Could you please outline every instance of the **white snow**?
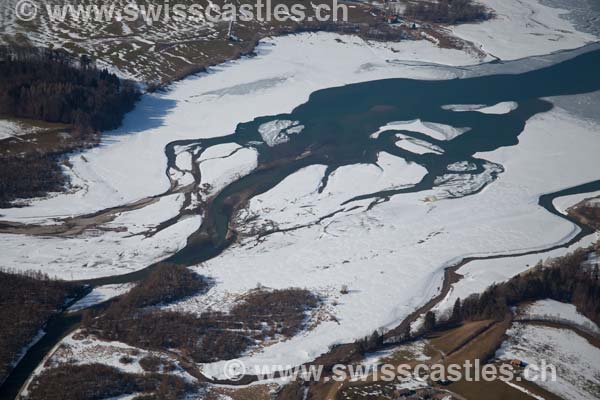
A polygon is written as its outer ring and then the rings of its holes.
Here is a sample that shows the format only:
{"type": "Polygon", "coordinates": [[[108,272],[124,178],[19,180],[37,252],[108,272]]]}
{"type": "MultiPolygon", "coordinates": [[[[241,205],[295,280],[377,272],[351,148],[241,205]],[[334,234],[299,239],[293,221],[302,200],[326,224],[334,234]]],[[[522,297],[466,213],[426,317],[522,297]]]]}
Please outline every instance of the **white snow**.
{"type": "MultiPolygon", "coordinates": [[[[103,134],[102,145],[70,158],[73,168],[68,171],[74,186],[73,190],[34,201],[30,207],[3,209],[1,219],[30,223],[57,223],[54,219],[93,212],[110,207],[126,204],[164,192],[171,186],[165,168],[166,160],[164,148],[169,142],[180,139],[216,137],[232,133],[238,123],[251,120],[258,116],[289,112],[307,99],[313,91],[327,87],[382,78],[401,77],[436,79],[453,77],[459,72],[424,63],[434,61],[451,65],[476,63],[478,59],[457,50],[435,48],[430,42],[368,43],[357,37],[325,33],[314,33],[267,39],[256,49],[257,56],[227,63],[174,84],[169,91],[144,95],[133,112],[128,114],[121,129],[103,134]],[[410,58],[415,64],[399,62],[410,58]]],[[[13,235],[2,235],[0,250],[3,255],[0,266],[14,266],[20,269],[42,269],[47,273],[68,279],[105,276],[138,270],[172,253],[185,244],[185,237],[200,225],[200,217],[183,220],[152,237],[130,236],[127,232],[99,231],[77,237],[48,238],[13,235]]],[[[200,166],[204,182],[217,188],[254,169],[256,160],[254,148],[239,150],[229,157],[202,162],[200,166]]],[[[167,173],[181,185],[191,184],[191,175],[170,169],[167,173]]],[[[139,217],[138,226],[163,223],[165,215],[139,217]]],[[[177,165],[186,170],[190,167],[188,152],[179,150],[177,165]]],[[[366,173],[376,176],[375,166],[369,166],[366,173]]],[[[300,125],[296,125],[290,133],[299,135],[300,125]]],[[[118,229],[131,228],[120,223],[118,229]]],[[[377,178],[382,185],[387,177],[377,178]]]]}
{"type": "Polygon", "coordinates": [[[475,164],[465,161],[460,161],[462,162],[457,162],[449,165],[447,166],[447,170],[453,172],[458,172],[471,171],[476,169],[477,168],[475,164]]]}
{"type": "MultiPolygon", "coordinates": [[[[369,43],[357,37],[325,33],[310,33],[263,40],[256,50],[257,56],[234,61],[212,68],[208,72],[174,83],[169,91],[145,95],[134,111],[128,114],[121,129],[104,134],[102,146],[70,157],[74,168],[69,171],[75,188],[65,194],[57,194],[35,201],[30,207],[1,209],[2,219],[23,222],[54,223],[53,218],[83,214],[131,202],[164,192],[171,185],[165,170],[164,146],[172,140],[221,136],[233,132],[237,123],[251,120],[258,116],[289,112],[317,89],[355,82],[396,77],[406,77],[422,79],[442,79],[465,75],[463,68],[452,69],[450,65],[460,66],[479,63],[479,56],[458,50],[439,48],[427,41],[403,41],[399,43],[369,43]]],[[[49,260],[64,260],[68,252],[60,249],[71,247],[74,238],[41,240],[33,238],[4,235],[0,247],[3,254],[9,254],[7,262],[14,262],[23,254],[9,256],[22,246],[34,248],[24,266],[38,268],[49,260]],[[44,249],[44,256],[35,251],[37,243],[49,242],[44,249]]],[[[509,41],[513,46],[515,36],[511,26],[530,23],[517,0],[488,2],[490,6],[507,7],[518,19],[509,21],[502,11],[496,20],[461,27],[471,29],[494,27],[494,42],[509,41]]],[[[528,6],[543,11],[535,14],[536,21],[549,26],[561,26],[567,31],[574,31],[570,23],[557,18],[559,11],[527,1],[528,6]]],[[[569,48],[588,41],[587,35],[572,32],[552,41],[553,48],[569,48]]],[[[427,132],[438,137],[451,137],[459,133],[454,128],[432,129],[430,124],[427,132]]],[[[94,277],[123,271],[110,262],[104,272],[101,264],[96,265],[94,277]]],[[[68,265],[87,265],[84,252],[69,255],[68,265]]],[[[51,267],[47,271],[66,278],[71,276],[71,268],[51,267]]],[[[183,184],[191,183],[190,174],[183,175],[168,171],[183,184]]],[[[534,42],[526,52],[535,54],[540,48],[534,42]]],[[[188,166],[189,158],[182,158],[177,164],[188,166]]],[[[134,266],[126,266],[127,271],[143,266],[141,262],[134,266]]],[[[514,53],[524,53],[524,48],[517,46],[514,53]]],[[[485,38],[488,34],[479,32],[479,37],[485,38]]],[[[116,259],[110,250],[108,259],[116,259]]]]}
{"type": "Polygon", "coordinates": [[[87,295],[67,309],[72,312],[78,311],[104,302],[108,300],[126,293],[135,285],[132,284],[110,284],[96,287],[87,295]]]}
{"type": "Polygon", "coordinates": [[[356,204],[345,205],[341,204],[357,195],[402,187],[419,182],[426,173],[425,167],[412,163],[408,163],[401,158],[393,156],[385,152],[379,152],[377,164],[357,164],[339,167],[330,174],[326,187],[319,193],[326,165],[314,165],[306,167],[287,177],[272,190],[251,199],[248,208],[242,212],[239,230],[249,234],[262,226],[277,227],[281,229],[317,223],[319,219],[337,211],[349,214],[357,212],[353,208],[356,204]],[[258,216],[251,221],[243,221],[249,216],[258,216]]]}
{"type": "Polygon", "coordinates": [[[576,31],[571,23],[560,16],[570,11],[551,7],[541,4],[536,0],[479,0],[480,3],[494,10],[496,16],[492,19],[481,23],[460,24],[449,28],[456,36],[474,43],[478,47],[492,56],[505,60],[512,60],[534,55],[546,54],[566,49],[574,49],[597,39],[592,35],[576,31]]]}
{"type": "MultiPolygon", "coordinates": [[[[243,148],[240,146],[233,148],[228,144],[215,146],[220,148],[211,152],[206,156],[203,152],[199,161],[201,177],[201,185],[207,185],[205,190],[211,194],[216,193],[222,189],[228,184],[252,172],[258,166],[258,154],[255,148],[243,148]],[[216,154],[223,151],[229,152],[221,157],[210,154],[216,154]]],[[[211,146],[205,153],[212,149],[211,146]]]]}
{"type": "Polygon", "coordinates": [[[228,157],[243,147],[236,143],[225,143],[223,144],[213,145],[202,151],[198,159],[198,162],[203,162],[207,160],[218,158],[224,158],[228,157]]]}
{"type": "MultiPolygon", "coordinates": [[[[476,195],[454,200],[434,200],[440,191],[396,196],[367,210],[372,199],[341,204],[356,195],[414,183],[423,175],[422,167],[382,153],[376,165],[361,164],[342,167],[332,173],[322,193],[318,193],[325,167],[320,164],[300,170],[266,193],[253,199],[237,220],[247,236],[214,259],[194,269],[216,279],[212,302],[231,293],[242,293],[255,287],[257,281],[271,288],[304,287],[333,297],[345,283],[351,292],[340,297],[335,310],[337,321],[325,321],[312,330],[243,358],[248,366],[259,364],[301,364],[326,351],[330,345],[366,336],[378,327],[392,327],[439,291],[444,267],[466,256],[510,253],[543,248],[570,239],[578,230],[570,223],[547,212],[536,205],[539,195],[599,178],[598,127],[581,122],[558,109],[529,120],[517,146],[506,147],[490,153],[475,155],[507,168],[498,180],[476,195]],[[270,226],[290,228],[256,240],[246,223],[251,216],[270,226]]],[[[173,84],[170,91],[145,95],[134,112],[128,114],[122,127],[105,135],[101,146],[71,158],[73,179],[83,189],[35,201],[31,207],[2,210],[2,219],[23,221],[86,213],[160,194],[169,188],[165,167],[164,146],[173,140],[222,136],[233,133],[237,124],[261,116],[290,112],[318,89],[369,80],[391,78],[443,79],[463,76],[464,70],[443,66],[475,64],[480,58],[458,50],[441,49],[428,42],[368,43],[358,37],[321,33],[266,39],[256,50],[258,55],[211,68],[209,72],[173,84]]],[[[201,217],[187,218],[151,237],[112,231],[99,231],[72,238],[49,238],[1,235],[2,264],[25,269],[37,269],[66,278],[83,278],[120,274],[142,268],[182,247],[188,235],[200,226],[201,217]]],[[[482,45],[485,51],[506,59],[576,47],[593,39],[588,35],[574,32],[570,23],[557,17],[560,12],[530,0],[485,0],[499,15],[495,20],[451,28],[457,35],[482,45]]],[[[466,129],[416,120],[400,123],[401,129],[415,130],[439,140],[450,140],[466,129]]],[[[223,186],[222,178],[209,178],[225,165],[227,177],[236,169],[255,168],[250,149],[243,149],[222,160],[242,154],[243,159],[203,167],[208,181],[223,186]]],[[[165,214],[148,222],[145,215],[123,223],[134,230],[163,222],[165,214]]],[[[222,362],[205,366],[217,376],[222,375],[222,362]]],[[[116,220],[107,227],[124,227],[116,220]]],[[[465,183],[454,181],[454,189],[465,183]]],[[[190,162],[182,157],[181,166],[190,162]]]]}
{"type": "Polygon", "coordinates": [[[483,166],[483,172],[478,174],[472,174],[450,173],[437,177],[434,182],[435,186],[435,195],[431,198],[437,200],[450,197],[460,197],[474,193],[482,188],[494,179],[494,175],[502,172],[502,167],[493,163],[485,163],[483,166]]]}
{"type": "Polygon", "coordinates": [[[519,308],[517,315],[518,319],[524,318],[529,319],[537,319],[553,321],[554,320],[565,323],[571,324],[584,330],[596,334],[600,334],[600,328],[592,321],[577,311],[576,307],[572,304],[559,302],[551,299],[547,299],[537,301],[526,306],[519,308]]]}
{"type": "Polygon", "coordinates": [[[515,110],[519,105],[515,102],[510,101],[508,102],[502,102],[488,107],[484,107],[477,110],[478,112],[486,114],[505,114],[515,110]]]}
{"type": "Polygon", "coordinates": [[[551,370],[547,369],[547,380],[536,380],[535,383],[563,398],[575,400],[590,400],[598,398],[600,394],[600,350],[585,339],[570,330],[516,323],[507,332],[508,338],[497,353],[497,357],[505,359],[519,359],[525,362],[542,368],[543,363],[556,367],[556,380],[553,380],[551,370]]]}
{"type": "Polygon", "coordinates": [[[42,269],[47,274],[67,279],[82,279],[124,274],[145,268],[149,265],[162,259],[185,246],[188,236],[200,227],[201,217],[196,215],[179,219],[176,223],[146,237],[145,232],[154,232],[158,224],[177,215],[184,199],[180,193],[166,196],[143,208],[122,213],[112,221],[87,230],[83,234],[67,237],[28,236],[13,234],[4,234],[0,243],[3,255],[0,264],[4,268],[14,268],[21,271],[42,269]]]}
{"type": "Polygon", "coordinates": [[[3,140],[14,137],[17,137],[31,132],[25,131],[21,125],[13,121],[9,120],[0,120],[0,141],[3,140]]]}

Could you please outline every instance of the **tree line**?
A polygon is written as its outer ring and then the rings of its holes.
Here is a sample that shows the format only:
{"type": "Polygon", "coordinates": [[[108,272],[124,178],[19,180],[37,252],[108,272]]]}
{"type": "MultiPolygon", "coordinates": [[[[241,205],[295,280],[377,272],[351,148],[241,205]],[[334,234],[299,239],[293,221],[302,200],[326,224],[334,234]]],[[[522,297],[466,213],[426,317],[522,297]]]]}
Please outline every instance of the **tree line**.
{"type": "Polygon", "coordinates": [[[403,15],[422,21],[440,23],[455,24],[476,21],[487,20],[490,16],[483,5],[477,4],[470,0],[440,0],[435,2],[423,1],[417,1],[408,3],[403,15]]]}
{"type": "Polygon", "coordinates": [[[134,84],[121,80],[114,74],[104,69],[98,69],[90,59],[84,56],[77,61],[66,52],[40,48],[4,46],[0,46],[0,114],[4,116],[41,120],[50,122],[71,124],[80,129],[88,129],[99,131],[117,128],[121,123],[123,116],[132,109],[140,94],[134,84]]]}
{"type": "Polygon", "coordinates": [[[516,276],[505,282],[493,285],[480,294],[474,294],[463,300],[457,299],[449,316],[441,316],[436,322],[436,314],[430,311],[426,314],[424,328],[426,332],[441,327],[447,327],[459,324],[464,321],[471,321],[489,319],[502,320],[510,311],[510,307],[515,306],[523,302],[550,299],[575,305],[578,311],[596,323],[600,325],[600,268],[596,265],[585,264],[588,256],[594,249],[600,249],[600,244],[587,248],[579,249],[567,255],[553,259],[545,263],[540,262],[530,270],[516,276]]]}
{"type": "Polygon", "coordinates": [[[78,285],[62,281],[50,279],[47,275],[40,272],[31,272],[18,273],[14,271],[0,270],[0,383],[4,381],[11,370],[11,364],[15,361],[20,350],[30,343],[51,316],[64,305],[66,298],[75,296],[83,288],[78,285]]]}

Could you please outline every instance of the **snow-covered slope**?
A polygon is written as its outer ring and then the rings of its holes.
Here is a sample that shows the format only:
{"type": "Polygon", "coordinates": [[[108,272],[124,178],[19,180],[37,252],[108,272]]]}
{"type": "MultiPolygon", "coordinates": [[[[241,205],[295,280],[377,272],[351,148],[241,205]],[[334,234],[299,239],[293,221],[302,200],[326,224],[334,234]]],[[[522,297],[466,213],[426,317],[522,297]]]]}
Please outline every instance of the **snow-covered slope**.
{"type": "Polygon", "coordinates": [[[549,299],[544,299],[527,305],[519,309],[517,316],[520,319],[536,319],[561,322],[566,323],[590,332],[594,334],[600,334],[600,328],[592,321],[577,311],[576,307],[572,304],[564,303],[549,299]]]}

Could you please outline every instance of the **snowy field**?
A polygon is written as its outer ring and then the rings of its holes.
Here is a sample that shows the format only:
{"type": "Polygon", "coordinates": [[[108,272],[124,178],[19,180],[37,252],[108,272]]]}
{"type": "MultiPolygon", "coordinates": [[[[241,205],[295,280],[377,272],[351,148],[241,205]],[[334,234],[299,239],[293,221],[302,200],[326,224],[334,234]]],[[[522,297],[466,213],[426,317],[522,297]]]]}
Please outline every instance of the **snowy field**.
{"type": "MultiPolygon", "coordinates": [[[[337,169],[322,192],[317,191],[325,166],[315,165],[297,171],[271,190],[255,198],[236,217],[244,237],[218,257],[193,269],[217,281],[208,293],[178,306],[192,313],[207,304],[226,304],[231,298],[257,287],[257,283],[269,288],[305,287],[321,295],[335,317],[289,340],[278,343],[242,358],[248,367],[257,364],[300,364],[313,359],[335,343],[348,342],[371,333],[374,329],[392,327],[440,291],[444,268],[465,257],[539,250],[564,242],[577,234],[577,227],[537,206],[539,195],[598,179],[599,128],[558,108],[529,120],[518,145],[475,156],[505,167],[498,180],[476,195],[448,201],[441,190],[400,195],[369,209],[370,199],[342,204],[356,195],[413,184],[423,176],[423,168],[387,153],[379,153],[378,165],[353,165],[337,169]],[[250,223],[287,229],[258,239],[252,235],[250,223]],[[349,294],[340,294],[343,284],[348,286],[349,294]]],[[[174,140],[223,136],[233,132],[237,124],[259,116],[290,112],[315,90],[362,81],[386,78],[448,79],[470,74],[461,66],[478,63],[479,59],[462,51],[438,48],[429,42],[367,43],[360,38],[326,33],[312,33],[265,40],[257,49],[258,56],[228,63],[176,83],[166,92],[146,95],[118,130],[104,135],[102,146],[71,157],[74,179],[84,189],[35,201],[31,207],[0,210],[4,220],[52,222],[54,218],[92,212],[166,192],[170,185],[169,176],[176,176],[180,184],[190,183],[184,170],[191,168],[189,153],[181,152],[177,158],[178,170],[165,171],[164,146],[174,140]]],[[[97,230],[73,237],[0,236],[1,267],[37,269],[69,280],[112,275],[136,271],[177,251],[201,222],[201,216],[185,218],[152,236],[143,233],[178,214],[184,200],[175,193],[139,210],[126,212],[97,230]]],[[[556,16],[561,12],[529,1],[485,2],[498,7],[499,19],[454,29],[458,35],[483,44],[484,51],[510,59],[580,46],[592,40],[556,16]],[[523,18],[533,8],[536,23],[523,18]],[[561,27],[561,35],[542,25],[561,27]]],[[[216,188],[256,168],[256,154],[231,143],[199,161],[203,176],[216,188]]],[[[481,261],[481,268],[471,265],[474,283],[466,289],[486,287],[492,274],[506,267],[507,259],[495,264],[481,261]]],[[[264,138],[274,145],[293,134],[302,135],[299,125],[266,126],[264,138]]],[[[461,132],[420,122],[419,129],[447,139],[461,132]]],[[[481,182],[465,182],[448,177],[444,191],[478,188],[481,182]]],[[[208,375],[221,376],[222,362],[204,366],[208,375]]],[[[478,112],[505,113],[515,104],[503,104],[478,112]]],[[[524,267],[523,260],[516,260],[515,269],[503,274],[502,280],[524,267]]],[[[459,163],[454,168],[469,168],[459,163]]]]}
{"type": "Polygon", "coordinates": [[[572,304],[564,303],[549,299],[537,301],[519,309],[517,313],[517,319],[537,319],[562,322],[567,324],[571,324],[595,335],[600,335],[600,328],[592,321],[577,311],[576,307],[572,304]]]}
{"type": "Polygon", "coordinates": [[[141,209],[121,213],[112,221],[87,230],[81,234],[67,237],[53,236],[27,236],[15,234],[1,234],[0,247],[3,255],[0,264],[4,268],[13,267],[18,270],[41,270],[49,275],[69,280],[76,279],[86,279],[112,275],[118,275],[142,269],[151,264],[165,258],[185,246],[188,236],[198,229],[201,223],[201,217],[197,215],[181,218],[174,224],[149,236],[145,232],[150,232],[163,222],[177,215],[183,203],[183,195],[175,194],[163,198],[141,209]]]}
{"type": "Polygon", "coordinates": [[[569,330],[515,323],[512,328],[507,331],[508,339],[497,352],[496,357],[508,360],[519,359],[529,364],[541,366],[543,359],[546,364],[556,367],[556,380],[536,381],[538,385],[566,399],[575,400],[590,400],[597,399],[600,395],[600,350],[585,339],[569,330]]]}

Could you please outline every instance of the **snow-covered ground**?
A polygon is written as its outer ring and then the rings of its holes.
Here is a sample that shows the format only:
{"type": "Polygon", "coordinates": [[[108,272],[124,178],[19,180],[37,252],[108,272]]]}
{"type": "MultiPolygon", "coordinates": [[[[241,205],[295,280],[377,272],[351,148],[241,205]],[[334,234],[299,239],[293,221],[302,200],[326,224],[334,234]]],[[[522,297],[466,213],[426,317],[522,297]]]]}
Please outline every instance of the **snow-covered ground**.
{"type": "Polygon", "coordinates": [[[244,148],[234,143],[229,143],[210,147],[202,153],[198,161],[200,169],[202,184],[206,189],[207,194],[214,194],[221,190],[228,184],[246,175],[254,170],[258,164],[258,154],[256,150],[252,148],[244,148]]]}
{"type": "Polygon", "coordinates": [[[419,139],[413,138],[403,134],[395,134],[398,139],[395,144],[399,147],[415,154],[424,154],[429,153],[442,154],[444,150],[440,148],[440,147],[419,139]]]}
{"type": "Polygon", "coordinates": [[[503,359],[519,359],[525,362],[542,368],[543,363],[556,367],[556,380],[551,379],[551,371],[547,370],[547,380],[536,380],[535,383],[565,399],[580,400],[590,400],[597,399],[600,395],[600,350],[585,339],[570,330],[516,323],[507,331],[508,339],[503,344],[496,356],[503,359]]]}
{"type": "Polygon", "coordinates": [[[24,271],[29,270],[41,270],[51,276],[55,276],[65,279],[87,279],[110,275],[118,275],[142,269],[153,263],[163,259],[185,246],[188,236],[200,227],[201,216],[196,215],[182,218],[172,225],[149,236],[144,233],[151,231],[164,221],[177,216],[184,200],[183,195],[174,194],[164,197],[143,208],[121,213],[112,221],[87,230],[82,234],[68,237],[52,236],[29,236],[14,234],[2,234],[0,245],[2,252],[1,267],[24,271]]]}
{"type": "Polygon", "coordinates": [[[31,207],[0,210],[4,220],[18,220],[29,217],[55,216],[81,214],[119,205],[163,192],[170,187],[165,171],[164,146],[174,140],[223,136],[234,132],[238,123],[251,120],[258,116],[290,112],[293,108],[306,101],[311,93],[320,89],[361,81],[397,77],[440,79],[453,77],[458,72],[435,65],[408,65],[398,62],[402,60],[450,65],[462,65],[478,63],[478,59],[458,50],[440,49],[428,42],[368,43],[357,37],[323,33],[314,33],[267,39],[256,49],[258,56],[229,62],[210,69],[208,73],[199,74],[173,84],[169,91],[145,95],[134,111],[126,116],[123,126],[116,131],[105,133],[102,146],[87,151],[84,158],[75,154],[70,160],[78,176],[77,182],[86,189],[33,202],[31,207]]]}
{"type": "MultiPolygon", "coordinates": [[[[320,33],[290,36],[265,40],[257,49],[258,56],[230,62],[172,85],[171,91],[145,95],[134,111],[127,116],[122,127],[103,136],[103,144],[82,154],[75,154],[70,158],[73,168],[68,171],[74,184],[80,189],[34,201],[30,207],[0,209],[1,219],[30,223],[56,223],[56,218],[78,215],[133,202],[166,191],[171,185],[167,175],[178,180],[180,185],[191,183],[189,152],[179,151],[177,158],[178,170],[171,169],[166,173],[164,148],[169,142],[180,139],[215,137],[232,133],[239,122],[248,121],[260,115],[288,112],[301,103],[315,90],[353,82],[394,77],[439,79],[453,77],[459,72],[436,65],[407,64],[392,62],[411,58],[422,63],[436,62],[440,64],[459,65],[476,63],[477,59],[458,50],[440,49],[426,41],[388,44],[382,43],[368,43],[357,37],[320,33]]],[[[128,232],[100,231],[69,238],[30,237],[17,235],[1,235],[0,248],[3,255],[0,266],[9,266],[20,270],[39,269],[66,279],[79,279],[127,273],[144,267],[176,251],[185,244],[185,238],[199,226],[200,221],[200,217],[183,220],[151,237],[131,236],[128,232]]],[[[234,151],[228,157],[210,156],[200,160],[200,168],[205,182],[218,188],[256,167],[256,154],[251,148],[234,151]]],[[[108,228],[134,229],[147,223],[158,224],[168,217],[155,209],[144,214],[143,209],[129,213],[138,221],[129,218],[126,223],[112,222],[108,228]]],[[[176,207],[162,202],[160,208],[170,213],[176,212],[176,207]]]]}
{"type": "MultiPolygon", "coordinates": [[[[518,145],[476,155],[506,168],[497,181],[476,195],[455,200],[440,200],[440,191],[400,195],[369,209],[370,199],[341,204],[356,195],[417,182],[423,174],[422,167],[382,152],[377,165],[353,165],[340,168],[332,175],[321,194],[318,190],[325,166],[311,166],[294,173],[270,191],[253,199],[237,220],[247,236],[218,257],[194,269],[215,279],[217,285],[209,291],[210,300],[188,300],[188,305],[215,304],[255,288],[258,282],[270,288],[306,287],[322,295],[333,308],[337,321],[325,321],[309,331],[242,359],[248,364],[301,364],[326,351],[330,345],[363,337],[379,327],[392,327],[439,291],[445,267],[466,256],[500,254],[545,248],[571,238],[578,231],[574,225],[537,207],[539,195],[599,178],[598,127],[556,109],[529,120],[518,145]],[[249,228],[250,218],[253,223],[289,229],[256,239],[249,228]],[[340,295],[341,285],[348,285],[349,294],[340,295]]],[[[397,77],[441,79],[465,76],[469,69],[448,67],[478,63],[478,58],[462,51],[435,47],[431,42],[367,43],[359,38],[321,32],[265,40],[257,49],[257,57],[230,62],[174,84],[170,91],[145,95],[134,112],[127,115],[123,127],[104,136],[103,145],[71,158],[75,179],[84,189],[35,201],[31,207],[0,210],[3,219],[25,222],[91,212],[152,196],[168,190],[170,183],[165,170],[164,146],[173,140],[222,136],[233,133],[237,124],[259,116],[290,112],[316,90],[361,81],[397,77]]],[[[176,251],[199,225],[201,217],[187,218],[148,238],[140,233],[177,214],[183,200],[174,195],[162,198],[154,210],[151,205],[122,215],[101,230],[70,238],[0,235],[1,265],[21,269],[40,269],[67,279],[115,275],[139,269],[176,251]]],[[[457,34],[484,45],[484,50],[508,59],[579,46],[593,38],[574,31],[568,22],[556,18],[559,12],[532,1],[505,0],[485,2],[498,7],[498,20],[455,28],[457,34]],[[548,39],[552,30],[543,24],[567,31],[548,39]],[[533,36],[528,29],[530,24],[538,24],[533,36]]],[[[243,175],[256,166],[254,152],[231,145],[212,156],[199,161],[202,174],[218,187],[235,177],[232,165],[243,175]]],[[[459,131],[421,123],[417,128],[443,140],[458,135],[459,131]]],[[[446,189],[460,191],[466,184],[476,188],[479,183],[448,179],[446,189]]],[[[222,376],[222,362],[205,366],[208,374],[222,376]]],[[[178,167],[186,170],[192,159],[181,152],[177,159],[178,167]]],[[[267,139],[283,140],[280,132],[264,128],[267,139]]],[[[286,126],[284,134],[303,134],[294,125],[286,126]]],[[[487,272],[476,278],[478,285],[489,281],[487,272]]],[[[497,106],[491,112],[506,112],[509,106],[497,106]]],[[[499,260],[497,266],[504,268],[513,261],[499,260]]]]}
{"type": "Polygon", "coordinates": [[[517,313],[517,318],[534,319],[563,322],[570,324],[595,334],[600,334],[600,328],[592,321],[577,311],[576,307],[572,304],[564,303],[549,299],[540,300],[520,308],[517,313]]]}
{"type": "MultiPolygon", "coordinates": [[[[165,371],[159,370],[159,372],[169,373],[179,376],[189,382],[196,382],[196,379],[181,368],[175,358],[167,354],[143,350],[117,341],[103,341],[91,336],[81,338],[81,331],[75,331],[62,340],[44,366],[44,368],[52,367],[61,364],[68,363],[78,365],[100,363],[114,367],[124,372],[133,373],[144,373],[144,370],[140,364],[140,360],[150,356],[159,357],[165,361],[172,363],[176,367],[171,371],[165,371]]],[[[37,373],[42,372],[39,369],[37,373]]]]}
{"type": "Polygon", "coordinates": [[[21,136],[25,134],[31,133],[31,130],[27,130],[21,125],[13,121],[9,120],[0,120],[0,141],[10,138],[17,137],[21,136]]]}

